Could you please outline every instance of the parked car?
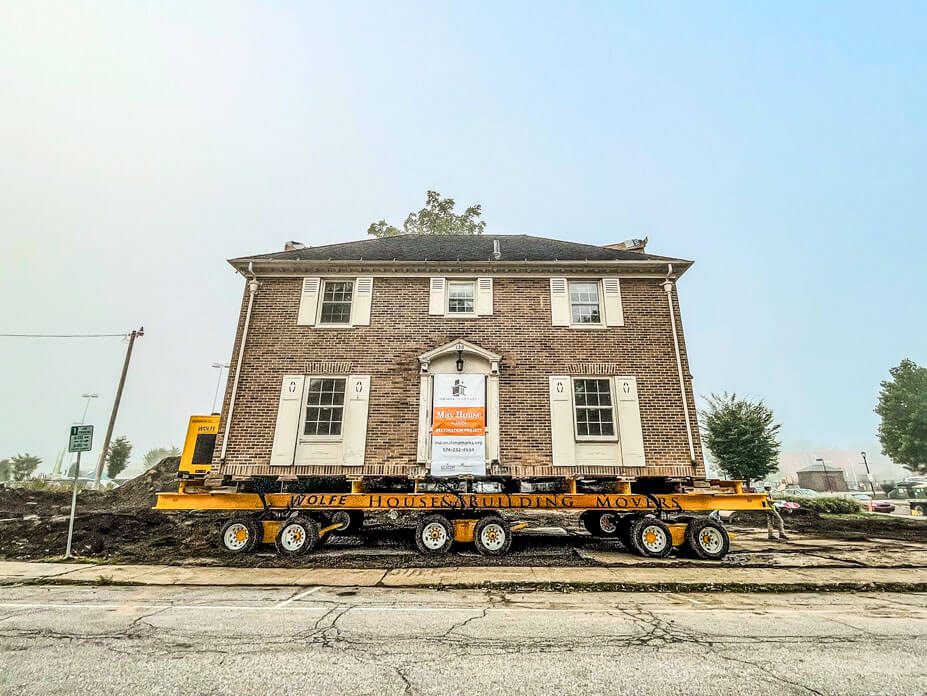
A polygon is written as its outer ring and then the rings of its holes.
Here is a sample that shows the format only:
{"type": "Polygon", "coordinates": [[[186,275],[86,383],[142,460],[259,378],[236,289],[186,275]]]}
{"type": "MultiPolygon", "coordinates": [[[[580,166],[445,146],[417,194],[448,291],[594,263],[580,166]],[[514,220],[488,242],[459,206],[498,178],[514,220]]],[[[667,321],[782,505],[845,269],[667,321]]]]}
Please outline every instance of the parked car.
{"type": "Polygon", "coordinates": [[[810,498],[816,498],[821,496],[821,494],[811,489],[798,487],[787,487],[781,494],[789,497],[810,498]]]}

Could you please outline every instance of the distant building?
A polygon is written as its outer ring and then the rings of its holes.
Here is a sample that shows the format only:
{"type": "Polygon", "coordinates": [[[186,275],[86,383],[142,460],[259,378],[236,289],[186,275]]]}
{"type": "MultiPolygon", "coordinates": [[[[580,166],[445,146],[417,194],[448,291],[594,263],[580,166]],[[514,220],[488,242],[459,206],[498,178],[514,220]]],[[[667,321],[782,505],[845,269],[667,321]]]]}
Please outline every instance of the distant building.
{"type": "Polygon", "coordinates": [[[821,492],[842,492],[849,491],[844,470],[818,462],[800,469],[797,472],[799,486],[821,492]]]}

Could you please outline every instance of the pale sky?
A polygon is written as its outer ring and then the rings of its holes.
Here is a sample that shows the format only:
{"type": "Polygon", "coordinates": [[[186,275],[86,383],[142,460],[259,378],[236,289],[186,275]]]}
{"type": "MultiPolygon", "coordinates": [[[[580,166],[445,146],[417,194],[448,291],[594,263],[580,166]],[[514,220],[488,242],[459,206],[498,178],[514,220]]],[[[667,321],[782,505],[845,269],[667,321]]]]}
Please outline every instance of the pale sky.
{"type": "MultiPolygon", "coordinates": [[[[136,458],[153,446],[181,444],[189,414],[210,412],[217,376],[210,363],[229,360],[243,284],[224,259],[280,249],[289,238],[315,245],[364,238],[369,222],[384,217],[397,225],[433,188],[465,205],[480,202],[491,234],[524,233],[601,244],[649,235],[649,252],[695,259],[679,288],[696,394],[727,390],[767,400],[781,422],[786,448],[865,449],[879,461],[874,409],[880,381],[904,356],[927,364],[924,292],[927,149],[925,5],[894,3],[523,3],[50,2],[6,0],[0,11],[0,333],[114,333],[143,325],[116,430],[134,442],[136,458]]],[[[0,457],[28,451],[52,463],[83,408],[81,392],[100,392],[88,415],[101,443],[125,348],[119,339],[43,340],[1,338],[0,457]]]]}

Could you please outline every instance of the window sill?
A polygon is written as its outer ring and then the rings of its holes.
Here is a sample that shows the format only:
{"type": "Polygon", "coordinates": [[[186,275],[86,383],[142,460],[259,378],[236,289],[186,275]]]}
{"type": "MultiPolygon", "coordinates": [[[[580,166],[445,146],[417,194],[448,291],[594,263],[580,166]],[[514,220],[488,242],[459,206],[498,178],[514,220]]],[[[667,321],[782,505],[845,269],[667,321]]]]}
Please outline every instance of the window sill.
{"type": "Polygon", "coordinates": [[[453,319],[477,319],[482,317],[477,314],[467,313],[445,313],[442,318],[453,319]]]}
{"type": "Polygon", "coordinates": [[[356,327],[355,325],[351,324],[316,324],[309,328],[328,329],[352,329],[356,327]]]}
{"type": "Polygon", "coordinates": [[[586,330],[601,330],[615,327],[609,327],[603,324],[570,324],[567,328],[573,329],[586,330]]]}
{"type": "Polygon", "coordinates": [[[597,437],[591,436],[589,437],[575,437],[575,442],[580,443],[618,443],[618,436],[597,437]]]}
{"type": "Polygon", "coordinates": [[[311,444],[334,443],[339,443],[343,441],[343,437],[339,435],[340,436],[301,436],[299,440],[299,444],[311,444]]]}

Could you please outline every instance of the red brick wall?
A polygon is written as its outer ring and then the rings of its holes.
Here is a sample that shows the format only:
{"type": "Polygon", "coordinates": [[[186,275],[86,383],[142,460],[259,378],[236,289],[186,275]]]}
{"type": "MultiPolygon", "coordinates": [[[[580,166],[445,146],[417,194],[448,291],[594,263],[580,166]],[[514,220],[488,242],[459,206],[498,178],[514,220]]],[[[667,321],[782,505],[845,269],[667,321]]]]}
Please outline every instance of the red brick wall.
{"type": "MultiPolygon", "coordinates": [[[[568,362],[616,362],[616,374],[637,376],[646,461],[654,473],[687,473],[703,477],[704,472],[678,303],[675,307],[697,462],[696,471],[691,469],[666,296],[659,279],[621,279],[625,326],[598,330],[581,330],[551,326],[549,280],[545,278],[494,278],[494,315],[467,320],[430,316],[428,277],[376,277],[369,325],[352,329],[321,329],[296,325],[302,278],[264,278],[255,297],[224,471],[239,471],[238,466],[269,463],[282,375],[303,373],[307,360],[350,360],[352,374],[370,374],[371,385],[365,470],[374,474],[389,465],[416,465],[419,381],[418,355],[460,337],[503,356],[500,372],[500,463],[525,476],[525,467],[535,468],[540,475],[550,465],[551,449],[548,376],[568,373],[568,362]]],[[[233,377],[247,301],[246,289],[232,359],[233,377]]],[[[220,434],[225,432],[232,379],[223,404],[220,434]]]]}

